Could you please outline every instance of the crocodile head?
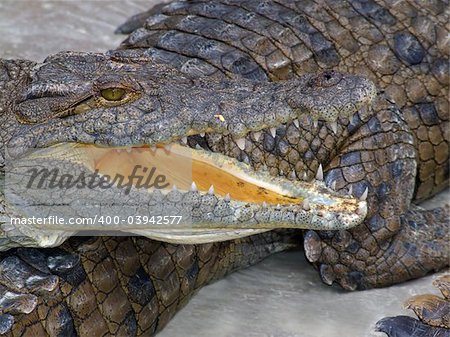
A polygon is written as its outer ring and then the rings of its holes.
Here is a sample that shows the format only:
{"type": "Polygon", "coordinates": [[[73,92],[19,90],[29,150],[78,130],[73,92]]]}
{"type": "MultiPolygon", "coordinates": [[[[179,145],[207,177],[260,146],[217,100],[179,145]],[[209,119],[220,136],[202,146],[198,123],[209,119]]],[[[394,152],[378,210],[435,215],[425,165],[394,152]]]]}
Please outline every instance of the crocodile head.
{"type": "MultiPolygon", "coordinates": [[[[0,114],[2,150],[2,161],[7,154],[13,158],[26,157],[30,149],[54,149],[43,156],[52,160],[72,160],[71,151],[78,150],[75,162],[101,174],[129,175],[138,162],[165,163],[175,171],[180,171],[180,163],[187,159],[192,181],[172,175],[171,191],[160,195],[161,203],[196,199],[189,234],[198,229],[195,242],[225,239],[280,227],[325,229],[332,230],[352,227],[362,222],[367,212],[366,202],[346,195],[340,195],[324,183],[320,156],[323,160],[335,154],[347,129],[341,121],[350,121],[354,114],[368,106],[376,94],[374,84],[362,77],[332,72],[309,74],[295,80],[274,83],[229,79],[194,78],[166,66],[150,62],[142,55],[130,56],[129,51],[117,51],[105,54],[63,52],[50,57],[41,64],[29,66],[29,71],[11,83],[9,101],[2,103],[4,111],[0,114]],[[305,145],[301,138],[309,128],[309,137],[320,137],[327,146],[322,155],[310,159],[310,153],[298,150],[305,145]],[[218,232],[228,234],[221,237],[218,232]]],[[[184,242],[188,232],[147,231],[142,228],[128,228],[128,230],[155,238],[184,242]]],[[[38,245],[52,245],[54,241],[38,241],[38,245]]],[[[11,66],[4,62],[4,73],[11,66]]]]}

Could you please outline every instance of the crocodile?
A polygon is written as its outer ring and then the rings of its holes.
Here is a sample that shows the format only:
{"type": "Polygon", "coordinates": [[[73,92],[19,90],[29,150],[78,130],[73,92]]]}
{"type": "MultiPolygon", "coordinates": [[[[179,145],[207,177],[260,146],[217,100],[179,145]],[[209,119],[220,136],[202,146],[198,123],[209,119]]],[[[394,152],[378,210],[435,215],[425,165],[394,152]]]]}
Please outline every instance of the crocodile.
{"type": "MultiPolygon", "coordinates": [[[[264,172],[293,186],[303,181],[338,200],[337,193],[368,199],[364,222],[353,228],[305,231],[303,241],[305,253],[326,284],[336,283],[349,290],[386,286],[411,279],[448,266],[448,209],[424,210],[414,205],[448,186],[448,53],[447,7],[445,2],[333,1],[282,1],[190,1],[157,6],[128,20],[117,32],[130,34],[120,47],[106,54],[60,53],[39,64],[23,60],[2,61],[2,92],[9,92],[0,99],[1,142],[20,152],[25,148],[67,143],[96,144],[100,146],[135,146],[180,142],[197,151],[232,159],[236,167],[240,161],[253,174],[264,172]],[[310,95],[287,99],[281,92],[292,93],[292,82],[310,95]],[[365,76],[375,83],[379,91],[375,97],[365,76]],[[136,113],[152,111],[145,123],[136,113]],[[153,74],[163,68],[156,80],[136,73],[153,74]],[[352,100],[348,102],[347,82],[352,84],[352,100]],[[163,88],[173,83],[174,96],[163,88]],[[219,111],[209,112],[209,100],[219,111]],[[119,126],[129,123],[127,134],[119,126]],[[365,77],[346,75],[339,72],[356,73],[365,77]],[[169,113],[162,115],[164,102],[169,113]],[[245,110],[250,99],[254,107],[245,110]],[[213,91],[223,92],[223,99],[213,91]],[[96,123],[88,122],[94,115],[96,123]]],[[[0,254],[1,281],[0,332],[12,335],[134,335],[150,335],[161,329],[199,287],[236,269],[256,262],[268,254],[294,246],[299,231],[279,229],[233,240],[193,245],[161,242],[142,237],[121,237],[71,238],[57,248],[13,248],[0,254]]],[[[271,210],[282,217],[290,211],[275,204],[271,210]]],[[[277,229],[293,220],[288,218],[268,227],[277,229]]],[[[256,202],[249,206],[256,214],[264,208],[256,202]]],[[[214,200],[227,201],[228,196],[217,194],[214,200]]],[[[9,206],[2,199],[1,212],[9,206]]],[[[303,202],[303,209],[315,208],[303,202]]],[[[213,193],[201,194],[209,199],[213,193]]]]}

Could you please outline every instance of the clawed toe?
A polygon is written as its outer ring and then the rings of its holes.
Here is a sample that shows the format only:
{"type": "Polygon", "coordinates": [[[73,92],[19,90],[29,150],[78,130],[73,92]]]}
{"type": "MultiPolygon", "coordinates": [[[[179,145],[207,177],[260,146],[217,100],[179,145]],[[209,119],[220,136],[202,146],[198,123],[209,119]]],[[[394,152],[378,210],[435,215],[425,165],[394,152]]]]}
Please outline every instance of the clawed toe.
{"type": "Polygon", "coordinates": [[[377,322],[375,327],[376,331],[383,332],[389,337],[449,337],[448,329],[432,327],[425,324],[416,319],[409,316],[397,316],[395,317],[388,317],[384,318],[377,322]]]}
{"type": "Polygon", "coordinates": [[[405,303],[406,308],[413,310],[420,320],[407,316],[386,317],[377,322],[375,330],[386,333],[390,337],[450,337],[450,302],[448,299],[448,294],[450,275],[445,275],[435,280],[432,284],[439,288],[444,295],[445,298],[430,294],[420,295],[414,296],[405,303]]]}
{"type": "Polygon", "coordinates": [[[429,294],[423,295],[418,295],[411,298],[404,304],[407,309],[412,309],[420,320],[426,324],[437,327],[450,327],[450,302],[447,300],[435,295],[429,294]]]}

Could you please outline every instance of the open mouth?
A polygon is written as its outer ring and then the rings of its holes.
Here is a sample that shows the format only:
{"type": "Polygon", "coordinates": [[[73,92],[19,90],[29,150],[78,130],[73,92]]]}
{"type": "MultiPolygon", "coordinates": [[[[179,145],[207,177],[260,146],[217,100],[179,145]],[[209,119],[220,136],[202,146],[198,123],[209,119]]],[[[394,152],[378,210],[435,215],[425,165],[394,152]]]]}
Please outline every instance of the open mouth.
{"type": "MultiPolygon", "coordinates": [[[[305,181],[281,175],[272,175],[264,166],[255,170],[251,165],[234,158],[236,154],[226,155],[212,150],[205,146],[197,145],[205,135],[195,134],[172,140],[171,144],[139,145],[128,147],[108,147],[78,143],[60,143],[39,149],[26,157],[25,170],[31,165],[28,159],[36,159],[45,165],[67,167],[77,172],[79,168],[89,173],[96,173],[100,178],[107,177],[114,182],[107,192],[108,196],[114,195],[119,202],[116,214],[124,214],[124,206],[127,211],[144,210],[145,215],[158,214],[163,215],[168,210],[177,209],[177,203],[187,206],[188,222],[158,226],[152,224],[131,222],[108,225],[107,231],[121,231],[145,236],[153,239],[177,243],[201,243],[233,239],[269,230],[280,228],[327,230],[339,230],[357,226],[365,219],[367,212],[367,190],[360,199],[338,193],[324,184],[321,165],[313,181],[305,181]],[[132,185],[145,199],[126,198],[123,204],[121,187],[132,185]],[[158,202],[156,206],[139,202],[152,199],[158,202]]],[[[94,214],[105,211],[102,205],[97,209],[97,202],[103,203],[103,194],[86,189],[67,204],[72,208],[72,201],[81,206],[82,213],[75,210],[77,216],[84,216],[85,206],[94,214]],[[93,205],[86,205],[85,200],[93,201],[93,205]]],[[[58,230],[68,236],[80,231],[104,231],[105,227],[93,225],[54,226],[43,229],[49,238],[61,239],[58,230]]],[[[256,142],[259,137],[274,136],[271,128],[259,131],[251,131],[245,136],[244,143],[256,142]]],[[[42,239],[42,227],[37,234],[32,236],[38,246],[53,245],[42,239]]],[[[242,140],[232,141],[225,140],[237,151],[242,151],[242,140]]],[[[59,212],[52,205],[60,206],[60,199],[56,198],[46,212],[53,214],[59,212]]],[[[36,190],[34,196],[39,195],[43,201],[47,200],[46,194],[36,190]]],[[[288,124],[297,128],[297,123],[293,121],[288,124]]]]}
{"type": "Polygon", "coordinates": [[[183,196],[190,194],[198,196],[214,196],[215,203],[223,202],[235,213],[255,214],[247,223],[246,218],[236,217],[232,219],[214,215],[206,220],[194,221],[193,228],[218,229],[261,229],[294,228],[333,229],[347,228],[355,226],[363,220],[367,211],[367,205],[365,199],[360,200],[347,195],[341,195],[324,184],[320,167],[316,179],[310,182],[288,179],[283,176],[273,176],[265,169],[254,170],[251,166],[223,154],[185,146],[180,139],[174,144],[150,146],[146,145],[126,148],[115,147],[107,148],[93,145],[68,143],[52,146],[61,157],[76,157],[78,162],[103,176],[114,177],[121,177],[121,184],[132,184],[136,187],[146,189],[151,195],[157,188],[165,196],[175,191],[183,196]],[[67,156],[68,151],[77,151],[77,156],[67,156]],[[163,187],[159,188],[153,183],[159,177],[159,181],[163,187]]]}

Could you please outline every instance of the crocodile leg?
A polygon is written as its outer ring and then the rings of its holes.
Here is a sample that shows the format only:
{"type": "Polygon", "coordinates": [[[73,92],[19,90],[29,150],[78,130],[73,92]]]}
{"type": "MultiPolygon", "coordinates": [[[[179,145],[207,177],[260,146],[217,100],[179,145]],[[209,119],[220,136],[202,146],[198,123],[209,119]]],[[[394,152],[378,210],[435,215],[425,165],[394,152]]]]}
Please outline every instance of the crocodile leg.
{"type": "Polygon", "coordinates": [[[160,330],[200,287],[233,271],[255,263],[272,253],[292,247],[298,243],[299,235],[288,231],[272,231],[242,239],[198,245],[176,245],[155,241],[140,237],[120,237],[72,238],[60,247],[52,249],[19,248],[0,255],[0,335],[13,336],[150,336],[160,330]]]}
{"type": "Polygon", "coordinates": [[[414,188],[416,165],[413,141],[406,125],[396,109],[387,102],[383,103],[379,102],[375,106],[384,108],[365,121],[362,115],[355,116],[354,120],[362,121],[357,131],[347,139],[337,155],[325,168],[325,181],[328,185],[335,184],[338,189],[351,190],[354,195],[360,196],[368,186],[368,215],[363,225],[347,231],[308,232],[305,237],[306,256],[317,266],[324,282],[330,284],[335,281],[347,289],[361,289],[384,286],[422,276],[431,271],[441,269],[449,264],[449,255],[448,208],[429,211],[412,207],[410,203],[414,188]]]}

